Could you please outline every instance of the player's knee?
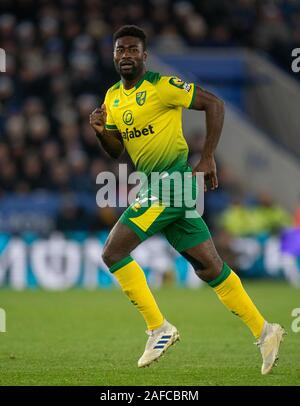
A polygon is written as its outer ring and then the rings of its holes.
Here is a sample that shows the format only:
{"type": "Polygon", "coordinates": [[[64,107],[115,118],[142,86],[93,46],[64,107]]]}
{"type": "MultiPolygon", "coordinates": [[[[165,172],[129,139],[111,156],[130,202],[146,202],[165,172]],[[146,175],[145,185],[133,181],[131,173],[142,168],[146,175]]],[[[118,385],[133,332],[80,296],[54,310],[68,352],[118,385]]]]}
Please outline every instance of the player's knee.
{"type": "Polygon", "coordinates": [[[205,267],[200,269],[196,269],[195,272],[198,277],[202,280],[206,282],[210,282],[217,278],[220,274],[222,270],[222,263],[216,262],[218,263],[213,263],[208,266],[205,267]]]}
{"type": "Polygon", "coordinates": [[[120,260],[116,257],[116,254],[111,250],[109,246],[105,246],[102,253],[102,259],[105,264],[109,267],[110,267],[120,260]]]}
{"type": "Polygon", "coordinates": [[[119,249],[114,248],[110,243],[109,243],[104,246],[102,254],[102,259],[103,261],[109,268],[120,261],[125,258],[128,254],[119,249]]]}
{"type": "Polygon", "coordinates": [[[204,258],[200,261],[200,260],[194,257],[193,257],[185,252],[180,253],[188,260],[193,267],[196,274],[200,279],[206,282],[209,282],[215,279],[220,274],[222,267],[222,263],[221,259],[217,256],[214,257],[204,258]]]}

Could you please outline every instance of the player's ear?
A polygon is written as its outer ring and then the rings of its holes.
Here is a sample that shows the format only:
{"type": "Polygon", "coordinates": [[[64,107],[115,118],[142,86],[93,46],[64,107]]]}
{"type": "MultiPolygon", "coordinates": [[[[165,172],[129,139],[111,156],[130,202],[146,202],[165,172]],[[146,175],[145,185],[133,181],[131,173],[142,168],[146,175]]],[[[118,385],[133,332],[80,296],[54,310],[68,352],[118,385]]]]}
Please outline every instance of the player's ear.
{"type": "Polygon", "coordinates": [[[145,63],[148,56],[148,54],[145,50],[143,53],[143,60],[145,63]]]}

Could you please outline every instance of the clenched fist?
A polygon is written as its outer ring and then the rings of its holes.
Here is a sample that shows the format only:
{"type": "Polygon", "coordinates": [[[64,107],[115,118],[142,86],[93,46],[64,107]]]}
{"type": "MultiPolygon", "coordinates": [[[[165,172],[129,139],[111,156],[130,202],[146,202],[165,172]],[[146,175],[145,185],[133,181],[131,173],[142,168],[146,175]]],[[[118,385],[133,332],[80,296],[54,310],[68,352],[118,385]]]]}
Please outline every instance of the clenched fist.
{"type": "Polygon", "coordinates": [[[104,129],[106,121],[107,114],[105,104],[103,104],[102,103],[101,108],[97,108],[91,113],[89,117],[90,119],[90,124],[94,130],[98,133],[102,133],[104,129]]]}

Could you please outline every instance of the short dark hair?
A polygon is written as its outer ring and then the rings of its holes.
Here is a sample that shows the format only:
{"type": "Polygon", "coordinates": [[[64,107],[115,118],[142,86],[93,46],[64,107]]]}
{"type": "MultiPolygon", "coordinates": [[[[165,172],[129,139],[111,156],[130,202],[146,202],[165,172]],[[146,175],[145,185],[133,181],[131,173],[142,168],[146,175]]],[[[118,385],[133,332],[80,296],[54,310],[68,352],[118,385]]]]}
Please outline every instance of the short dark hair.
{"type": "Polygon", "coordinates": [[[120,38],[126,36],[130,36],[135,37],[140,39],[143,45],[143,49],[145,50],[146,48],[146,35],[144,31],[140,28],[134,25],[125,25],[121,27],[113,34],[113,43],[115,44],[116,40],[120,38]]]}

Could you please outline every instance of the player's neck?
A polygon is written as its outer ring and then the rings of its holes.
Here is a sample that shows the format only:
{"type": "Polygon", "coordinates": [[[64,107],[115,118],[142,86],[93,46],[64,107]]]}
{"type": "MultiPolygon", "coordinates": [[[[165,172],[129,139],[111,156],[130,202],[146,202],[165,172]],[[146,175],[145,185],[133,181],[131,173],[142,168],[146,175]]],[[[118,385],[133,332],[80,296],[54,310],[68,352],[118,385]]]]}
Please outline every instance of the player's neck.
{"type": "Polygon", "coordinates": [[[124,89],[127,90],[129,90],[135,86],[140,80],[144,75],[146,73],[146,69],[142,69],[144,70],[135,78],[131,80],[128,80],[122,77],[121,77],[124,89]]]}

